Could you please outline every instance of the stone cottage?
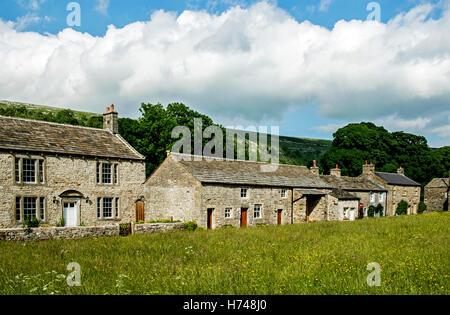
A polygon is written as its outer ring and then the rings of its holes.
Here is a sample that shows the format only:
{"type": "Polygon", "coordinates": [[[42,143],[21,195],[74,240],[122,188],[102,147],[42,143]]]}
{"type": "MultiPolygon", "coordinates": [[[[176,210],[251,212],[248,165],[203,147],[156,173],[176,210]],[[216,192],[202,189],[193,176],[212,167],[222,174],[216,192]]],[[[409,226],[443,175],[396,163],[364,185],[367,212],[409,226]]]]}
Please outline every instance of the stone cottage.
{"type": "Polygon", "coordinates": [[[145,183],[145,219],[169,219],[197,222],[199,226],[211,229],[224,226],[244,227],[264,224],[271,225],[293,224],[305,222],[356,219],[360,198],[348,192],[341,191],[331,185],[303,166],[285,165],[275,165],[263,163],[212,158],[169,153],[167,158],[145,183]],[[274,170],[264,171],[264,167],[271,168],[275,166],[274,170]]]}
{"type": "Polygon", "coordinates": [[[426,185],[424,189],[424,201],[427,206],[427,211],[449,211],[449,204],[450,178],[434,178],[431,182],[426,185]]]}
{"type": "MultiPolygon", "coordinates": [[[[321,179],[329,184],[333,188],[342,190],[359,198],[360,202],[356,210],[356,218],[368,217],[368,210],[370,206],[376,206],[380,203],[385,210],[387,208],[387,197],[388,189],[367,178],[355,177],[341,176],[341,171],[336,164],[336,168],[331,170],[329,175],[320,175],[321,179]]],[[[379,212],[374,215],[377,217],[381,215],[379,212]]],[[[384,210],[382,215],[386,215],[384,210]]]]}
{"type": "Polygon", "coordinates": [[[135,221],[136,201],[142,199],[145,179],[145,170],[144,157],[129,145],[118,133],[118,114],[112,105],[104,115],[104,129],[90,128],[17,118],[0,117],[0,228],[20,227],[26,216],[37,217],[43,224],[56,225],[63,217],[66,226],[93,226],[135,221]]]}
{"type": "Polygon", "coordinates": [[[375,164],[370,163],[366,163],[363,167],[363,173],[359,176],[364,179],[368,179],[381,186],[387,188],[386,205],[386,216],[395,216],[398,203],[402,200],[408,202],[408,214],[418,214],[418,206],[420,202],[421,189],[421,185],[406,176],[402,167],[398,169],[397,173],[393,173],[379,172],[375,171],[375,164]]]}

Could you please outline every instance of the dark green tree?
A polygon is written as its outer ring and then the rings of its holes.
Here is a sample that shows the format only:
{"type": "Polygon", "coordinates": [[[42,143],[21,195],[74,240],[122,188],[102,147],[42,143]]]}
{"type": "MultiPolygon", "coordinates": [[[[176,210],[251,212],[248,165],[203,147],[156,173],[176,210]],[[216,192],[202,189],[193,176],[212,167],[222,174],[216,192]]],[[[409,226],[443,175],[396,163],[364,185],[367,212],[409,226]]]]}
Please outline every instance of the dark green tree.
{"type": "Polygon", "coordinates": [[[446,147],[433,151],[428,145],[425,137],[402,132],[397,132],[389,133],[385,128],[377,126],[372,123],[361,123],[357,124],[350,124],[338,130],[334,135],[334,139],[331,147],[323,156],[320,161],[321,168],[327,173],[338,164],[342,171],[343,175],[352,176],[357,176],[361,174],[363,165],[366,160],[375,163],[377,171],[394,172],[401,166],[405,169],[405,175],[424,185],[430,181],[433,177],[444,177],[449,170],[445,171],[446,167],[448,168],[450,153],[448,147],[446,147]]]}
{"type": "Polygon", "coordinates": [[[397,216],[398,215],[406,215],[408,210],[409,205],[408,204],[406,201],[402,200],[398,203],[396,211],[397,216]]]}

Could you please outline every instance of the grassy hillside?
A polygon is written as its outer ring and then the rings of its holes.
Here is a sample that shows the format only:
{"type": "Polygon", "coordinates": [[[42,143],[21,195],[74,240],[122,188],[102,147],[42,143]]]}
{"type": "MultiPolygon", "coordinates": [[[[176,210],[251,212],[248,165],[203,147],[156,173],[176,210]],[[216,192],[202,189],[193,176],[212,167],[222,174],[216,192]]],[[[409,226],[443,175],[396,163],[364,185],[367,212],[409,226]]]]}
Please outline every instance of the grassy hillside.
{"type": "Polygon", "coordinates": [[[0,294],[196,294],[240,294],[244,295],[271,294],[449,294],[450,256],[449,248],[450,214],[446,212],[412,216],[390,217],[349,222],[329,222],[308,224],[189,232],[172,232],[161,234],[78,240],[60,240],[26,243],[0,242],[0,294]],[[66,267],[72,261],[81,265],[82,287],[67,287],[65,278],[68,274],[66,267]],[[381,266],[381,287],[368,287],[366,280],[370,272],[366,267],[374,261],[381,266]]]}
{"type": "MultiPolygon", "coordinates": [[[[12,116],[49,121],[62,121],[59,119],[57,120],[56,117],[62,118],[65,123],[80,124],[91,127],[101,127],[102,121],[102,115],[94,113],[76,111],[72,111],[73,117],[68,115],[67,109],[63,109],[55,107],[21,103],[4,101],[0,101],[0,115],[12,116]]],[[[327,140],[299,138],[280,136],[280,162],[284,164],[291,164],[311,166],[314,159],[319,160],[322,155],[326,152],[331,145],[331,141],[327,140]]]]}

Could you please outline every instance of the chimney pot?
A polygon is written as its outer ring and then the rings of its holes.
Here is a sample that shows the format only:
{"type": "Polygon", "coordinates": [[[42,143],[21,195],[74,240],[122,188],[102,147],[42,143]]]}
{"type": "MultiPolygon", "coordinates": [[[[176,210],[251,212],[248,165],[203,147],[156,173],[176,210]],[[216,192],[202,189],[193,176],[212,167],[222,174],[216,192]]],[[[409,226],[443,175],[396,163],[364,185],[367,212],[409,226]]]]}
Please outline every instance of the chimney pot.
{"type": "Polygon", "coordinates": [[[342,176],[341,175],[341,169],[340,171],[339,166],[340,165],[336,164],[336,168],[335,169],[331,169],[330,171],[330,175],[338,177],[342,176]]]}
{"type": "Polygon", "coordinates": [[[313,167],[310,168],[312,169],[310,169],[312,173],[316,175],[320,175],[319,172],[319,167],[317,167],[317,161],[315,160],[313,160],[313,167]]]}
{"type": "Polygon", "coordinates": [[[103,129],[108,130],[114,134],[118,134],[118,113],[114,111],[114,105],[111,105],[111,107],[106,107],[106,111],[103,115],[103,129]]]}

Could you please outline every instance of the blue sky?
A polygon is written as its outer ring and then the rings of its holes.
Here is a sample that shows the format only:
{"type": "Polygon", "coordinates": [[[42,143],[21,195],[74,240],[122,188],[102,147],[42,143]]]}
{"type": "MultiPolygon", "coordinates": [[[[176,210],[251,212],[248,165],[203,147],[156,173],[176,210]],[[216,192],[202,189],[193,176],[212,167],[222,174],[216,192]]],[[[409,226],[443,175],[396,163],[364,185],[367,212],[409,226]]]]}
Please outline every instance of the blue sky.
{"type": "MultiPolygon", "coordinates": [[[[395,26],[385,27],[383,35],[379,35],[380,29],[363,23],[370,12],[365,9],[370,1],[348,0],[268,1],[266,6],[259,1],[219,0],[158,1],[140,0],[79,0],[81,11],[81,26],[70,27],[75,32],[68,32],[66,5],[71,1],[51,0],[2,0],[0,4],[0,19],[6,27],[0,27],[0,33],[11,47],[10,51],[19,46],[11,44],[16,40],[23,45],[23,36],[29,36],[34,45],[23,49],[30,49],[29,57],[10,59],[0,72],[3,77],[11,77],[11,70],[26,64],[33,70],[15,74],[18,86],[0,88],[0,99],[8,99],[75,108],[100,112],[105,105],[113,102],[127,109],[121,112],[127,116],[137,116],[138,103],[180,101],[211,116],[223,125],[280,125],[280,134],[293,136],[330,139],[336,129],[350,122],[373,121],[391,130],[403,130],[426,136],[433,146],[450,145],[449,89],[445,88],[447,77],[433,66],[431,59],[447,68],[450,52],[446,40],[435,39],[436,45],[419,41],[414,48],[404,48],[394,56],[381,57],[395,40],[399,46],[406,44],[402,41],[402,27],[432,37],[448,20],[443,16],[448,8],[448,1],[399,0],[378,0],[381,10],[381,24],[385,25],[397,17],[404,17],[395,26]],[[307,35],[323,45],[319,50],[324,55],[310,63],[304,60],[295,73],[289,73],[288,65],[276,61],[285,57],[286,50],[273,56],[267,51],[254,73],[249,64],[259,57],[257,48],[263,40],[280,42],[271,48],[290,47],[290,39],[282,40],[283,35],[291,32],[301,40],[307,35]],[[192,39],[186,37],[186,41],[198,40],[209,49],[220,47],[220,51],[212,62],[211,54],[194,54],[199,45],[188,49],[189,58],[179,60],[176,49],[185,49],[182,39],[187,36],[180,25],[188,25],[194,29],[192,39]],[[353,55],[342,56],[342,44],[363,47],[360,43],[351,42],[353,35],[362,42],[366,40],[356,27],[371,27],[367,32],[374,42],[380,40],[379,54],[370,49],[354,48],[358,61],[352,62],[353,55]],[[378,69],[372,68],[365,70],[374,72],[358,79],[346,72],[346,68],[364,67],[363,53],[374,60],[380,57],[378,69]],[[165,43],[163,35],[172,39],[166,51],[153,52],[149,47],[155,47],[153,43],[134,56],[134,51],[141,49],[138,40],[129,47],[126,38],[132,38],[136,33],[144,42],[155,41],[162,47],[165,43]],[[281,33],[265,38],[270,32],[263,26],[255,27],[255,35],[246,20],[251,18],[257,24],[259,15],[273,23],[281,33]],[[149,72],[141,73],[139,65],[127,66],[137,58],[148,54],[148,63],[143,66],[149,72]],[[239,58],[249,58],[245,65],[247,87],[235,78],[242,75],[238,70],[243,66],[239,58]],[[418,60],[424,61],[415,73],[418,77],[408,80],[409,66],[418,60]],[[70,64],[71,70],[64,75],[65,62],[55,61],[60,55],[78,60],[70,64]],[[125,49],[120,55],[114,56],[104,51],[108,45],[125,49]],[[280,78],[279,92],[270,89],[270,77],[280,78]],[[53,70],[66,85],[60,89],[50,76],[53,70]],[[227,28],[217,26],[221,23],[218,16],[230,15],[227,28]],[[340,68],[335,68],[334,57],[323,52],[335,50],[340,68]],[[21,90],[19,83],[34,78],[34,83],[21,90]],[[399,58],[406,58],[395,72],[389,65],[398,62],[399,58]],[[185,75],[184,81],[172,77],[179,70],[185,75]],[[379,73],[392,72],[386,83],[379,73]],[[97,63],[85,59],[87,55],[95,56],[97,63]],[[295,75],[301,76],[306,72],[310,73],[295,82],[295,75]],[[404,15],[415,10],[419,11],[409,18],[404,15]],[[151,77],[159,77],[166,82],[161,84],[151,77]],[[101,74],[113,67],[112,75],[101,74]],[[202,68],[202,63],[206,60],[213,63],[202,68]],[[83,82],[90,93],[81,91],[83,82]],[[197,68],[190,72],[186,69],[195,64],[197,68]],[[430,75],[434,80],[425,80],[423,75],[430,75]],[[264,68],[274,62],[274,66],[263,72],[264,68]],[[186,14],[187,10],[195,12],[193,16],[186,14]],[[38,86],[34,86],[36,81],[45,82],[38,86]],[[323,84],[322,91],[314,87],[323,84]],[[241,11],[231,10],[240,5],[241,11]],[[135,24],[144,20],[145,26],[135,24]],[[55,71],[48,66],[54,62],[55,71]],[[297,88],[304,92],[291,92],[297,88]],[[171,64],[168,71],[164,64],[171,64]],[[206,58],[199,64],[197,59],[206,58]],[[223,53],[230,47],[230,53],[223,53]],[[137,95],[135,99],[126,96],[137,95]]],[[[315,48],[308,40],[297,48],[306,56],[311,56],[315,48]]],[[[0,53],[12,58],[6,49],[0,53]]]]}

